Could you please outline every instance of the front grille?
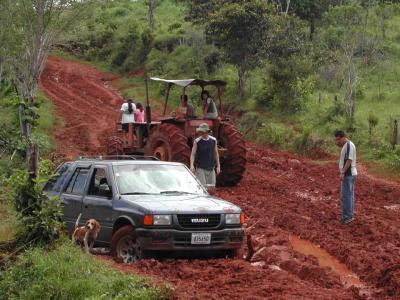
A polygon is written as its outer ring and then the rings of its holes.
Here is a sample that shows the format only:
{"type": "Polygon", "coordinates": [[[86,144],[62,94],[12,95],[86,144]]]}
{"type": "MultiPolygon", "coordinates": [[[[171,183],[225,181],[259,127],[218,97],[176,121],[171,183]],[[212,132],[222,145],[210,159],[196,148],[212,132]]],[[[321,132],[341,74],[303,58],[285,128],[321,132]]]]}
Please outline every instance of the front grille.
{"type": "Polygon", "coordinates": [[[220,224],[220,220],[221,216],[220,214],[179,214],[181,215],[177,215],[178,221],[180,225],[184,228],[209,228],[216,227],[220,224]]]}

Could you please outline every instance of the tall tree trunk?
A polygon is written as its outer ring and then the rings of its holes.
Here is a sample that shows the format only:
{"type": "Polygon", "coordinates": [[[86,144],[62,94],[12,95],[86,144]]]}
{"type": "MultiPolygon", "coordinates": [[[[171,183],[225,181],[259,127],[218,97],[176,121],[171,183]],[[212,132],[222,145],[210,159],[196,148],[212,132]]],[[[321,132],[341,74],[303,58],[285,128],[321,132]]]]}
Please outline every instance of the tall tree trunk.
{"type": "Polygon", "coordinates": [[[33,91],[30,96],[28,98],[28,103],[29,113],[31,118],[27,123],[27,130],[28,136],[27,134],[28,143],[26,155],[28,165],[28,169],[30,176],[31,180],[37,177],[39,169],[38,163],[39,155],[39,149],[37,145],[32,140],[32,134],[33,122],[37,117],[37,116],[34,111],[34,106],[35,100],[33,96],[31,96],[35,93],[33,91]]]}
{"type": "Polygon", "coordinates": [[[242,100],[244,97],[245,81],[246,69],[245,62],[243,62],[239,67],[238,69],[239,85],[238,84],[239,90],[239,98],[242,100]]]}
{"type": "Polygon", "coordinates": [[[398,143],[398,123],[396,119],[395,119],[392,124],[392,132],[391,139],[392,149],[395,150],[395,148],[398,143]]]}
{"type": "Polygon", "coordinates": [[[309,37],[311,41],[313,40],[313,36],[315,31],[315,19],[313,15],[312,15],[310,19],[310,33],[309,37]]]}
{"type": "Polygon", "coordinates": [[[286,0],[286,6],[285,15],[287,15],[289,10],[290,4],[290,0],[286,0]]]}
{"type": "Polygon", "coordinates": [[[38,173],[38,168],[39,151],[38,147],[32,140],[32,123],[36,116],[33,112],[34,104],[34,98],[28,95],[27,103],[26,105],[22,104],[19,107],[19,113],[20,127],[21,133],[26,143],[26,150],[25,154],[29,175],[30,180],[33,181],[37,177],[38,173]]]}
{"type": "Polygon", "coordinates": [[[28,167],[29,177],[32,182],[38,175],[39,165],[39,151],[38,146],[30,141],[29,140],[26,152],[26,158],[28,167]]]}
{"type": "Polygon", "coordinates": [[[354,129],[355,121],[356,94],[357,81],[357,77],[354,62],[354,47],[349,47],[346,54],[347,72],[346,96],[346,101],[347,111],[349,123],[349,129],[354,129]]]}
{"type": "Polygon", "coordinates": [[[0,84],[2,82],[3,76],[3,62],[1,58],[0,59],[0,84]]]}
{"type": "Polygon", "coordinates": [[[25,119],[25,113],[24,104],[20,104],[18,109],[18,113],[20,126],[21,135],[24,137],[27,137],[27,129],[25,119]]]}
{"type": "Polygon", "coordinates": [[[383,40],[386,39],[386,23],[385,25],[386,18],[385,20],[386,16],[385,12],[386,8],[384,4],[383,3],[382,12],[381,19],[380,24],[381,22],[381,28],[382,38],[383,40]]]}
{"type": "Polygon", "coordinates": [[[355,128],[355,115],[356,97],[356,92],[354,89],[353,91],[350,98],[350,128],[353,129],[355,128]]]}
{"type": "Polygon", "coordinates": [[[149,1],[148,5],[148,27],[150,31],[153,31],[154,25],[154,13],[156,5],[156,0],[147,0],[149,1]]]}
{"type": "Polygon", "coordinates": [[[362,57],[364,57],[364,52],[366,40],[366,36],[368,23],[369,17],[369,12],[371,3],[371,0],[369,0],[367,5],[365,18],[363,31],[362,35],[361,50],[362,57]]]}

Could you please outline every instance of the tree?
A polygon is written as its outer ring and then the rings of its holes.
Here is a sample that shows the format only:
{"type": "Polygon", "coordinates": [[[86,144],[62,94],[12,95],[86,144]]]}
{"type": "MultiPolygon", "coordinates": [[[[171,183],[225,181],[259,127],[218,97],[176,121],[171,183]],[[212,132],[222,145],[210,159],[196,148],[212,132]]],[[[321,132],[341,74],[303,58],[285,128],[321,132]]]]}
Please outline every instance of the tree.
{"type": "Polygon", "coordinates": [[[227,62],[231,63],[237,67],[239,80],[238,88],[240,98],[243,99],[245,81],[247,73],[257,65],[265,52],[267,33],[270,26],[269,22],[271,8],[263,1],[248,1],[244,0],[237,3],[226,4],[220,9],[211,15],[208,25],[206,27],[206,34],[209,39],[214,42],[217,47],[221,48],[225,55],[227,62]]]}
{"type": "Polygon", "coordinates": [[[335,3],[335,1],[329,0],[292,0],[290,5],[290,9],[298,16],[303,19],[309,21],[309,33],[310,39],[312,41],[315,30],[315,25],[316,21],[322,17],[323,13],[327,11],[331,5],[335,3]]]}
{"type": "Polygon", "coordinates": [[[148,28],[152,33],[154,26],[154,14],[157,4],[157,0],[148,0],[148,28]]]}
{"type": "Polygon", "coordinates": [[[341,82],[339,87],[343,90],[346,111],[349,129],[353,130],[355,127],[356,91],[360,81],[358,69],[357,59],[362,57],[363,53],[363,43],[367,34],[364,29],[365,25],[365,18],[364,13],[367,13],[358,2],[354,1],[342,6],[338,6],[330,10],[325,19],[327,27],[325,31],[325,38],[326,46],[332,54],[334,52],[334,60],[338,62],[341,66],[342,72],[341,82]]]}
{"type": "Polygon", "coordinates": [[[193,22],[194,24],[198,24],[207,23],[212,14],[219,10],[223,5],[231,3],[238,3],[242,0],[189,0],[184,2],[188,4],[188,9],[187,13],[186,20],[193,22]]]}
{"type": "Polygon", "coordinates": [[[7,70],[8,78],[14,85],[21,99],[21,103],[19,108],[20,126],[21,133],[26,144],[26,158],[31,181],[37,176],[38,168],[38,148],[32,137],[32,132],[37,116],[36,112],[35,99],[39,79],[52,46],[60,37],[62,33],[76,22],[85,10],[81,9],[90,1],[68,0],[1,0],[0,5],[0,27],[8,29],[0,31],[0,58],[7,70]]]}
{"type": "Polygon", "coordinates": [[[265,76],[265,91],[258,99],[261,104],[266,105],[274,105],[285,113],[299,111],[303,106],[304,101],[312,91],[314,83],[313,75],[315,66],[313,60],[313,54],[311,45],[307,38],[307,34],[302,25],[303,22],[296,16],[283,14],[274,16],[273,21],[274,25],[268,34],[267,51],[268,63],[266,67],[267,76],[265,76]]]}

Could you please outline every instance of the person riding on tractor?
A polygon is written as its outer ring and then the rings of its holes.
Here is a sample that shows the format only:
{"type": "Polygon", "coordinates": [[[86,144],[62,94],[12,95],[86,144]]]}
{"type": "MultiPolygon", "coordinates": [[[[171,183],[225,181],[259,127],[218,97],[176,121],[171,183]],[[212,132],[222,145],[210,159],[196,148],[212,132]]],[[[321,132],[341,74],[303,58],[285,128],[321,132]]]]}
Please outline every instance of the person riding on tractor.
{"type": "Polygon", "coordinates": [[[241,134],[224,114],[222,103],[222,90],[226,82],[219,80],[186,79],[182,80],[169,80],[151,77],[151,80],[167,83],[166,97],[162,113],[158,114],[158,121],[152,121],[149,101],[146,107],[146,123],[131,123],[127,134],[120,133],[116,136],[110,137],[107,144],[108,154],[114,155],[129,154],[153,156],[161,160],[181,162],[190,167],[191,150],[197,137],[196,129],[202,124],[206,124],[217,141],[217,148],[221,171],[217,178],[217,185],[232,186],[240,182],[246,169],[246,146],[241,134]],[[176,111],[175,115],[168,117],[167,112],[169,94],[172,86],[179,86],[184,89],[181,94],[181,104],[176,111]],[[188,103],[188,98],[184,90],[190,86],[196,86],[201,88],[201,96],[200,105],[202,112],[201,116],[196,117],[193,106],[188,103]],[[208,86],[215,87],[217,99],[219,100],[218,106],[205,88],[208,86]],[[143,136],[136,136],[138,126],[142,129],[143,136]]]}
{"type": "Polygon", "coordinates": [[[180,100],[180,105],[177,109],[176,114],[176,118],[181,119],[187,119],[194,118],[194,108],[192,104],[188,103],[188,96],[184,94],[185,95],[181,95],[180,100]]]}

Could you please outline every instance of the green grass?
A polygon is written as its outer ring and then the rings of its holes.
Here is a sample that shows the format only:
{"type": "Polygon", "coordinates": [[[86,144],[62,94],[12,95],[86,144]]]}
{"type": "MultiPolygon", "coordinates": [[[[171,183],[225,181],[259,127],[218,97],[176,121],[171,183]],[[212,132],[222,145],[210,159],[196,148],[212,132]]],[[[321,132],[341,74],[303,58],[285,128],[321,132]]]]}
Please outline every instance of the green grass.
{"type": "Polygon", "coordinates": [[[0,273],[0,299],[24,299],[28,300],[35,299],[138,299],[167,299],[166,288],[153,286],[149,281],[138,276],[130,275],[112,269],[109,262],[100,260],[90,255],[84,254],[78,246],[72,245],[69,240],[63,240],[57,244],[53,250],[38,248],[30,250],[19,256],[16,262],[9,262],[4,272],[0,273]]]}
{"type": "Polygon", "coordinates": [[[2,188],[2,192],[0,194],[0,242],[4,242],[8,241],[13,240],[17,231],[19,225],[17,219],[15,210],[13,209],[9,199],[7,198],[8,190],[3,184],[2,188]]]}

